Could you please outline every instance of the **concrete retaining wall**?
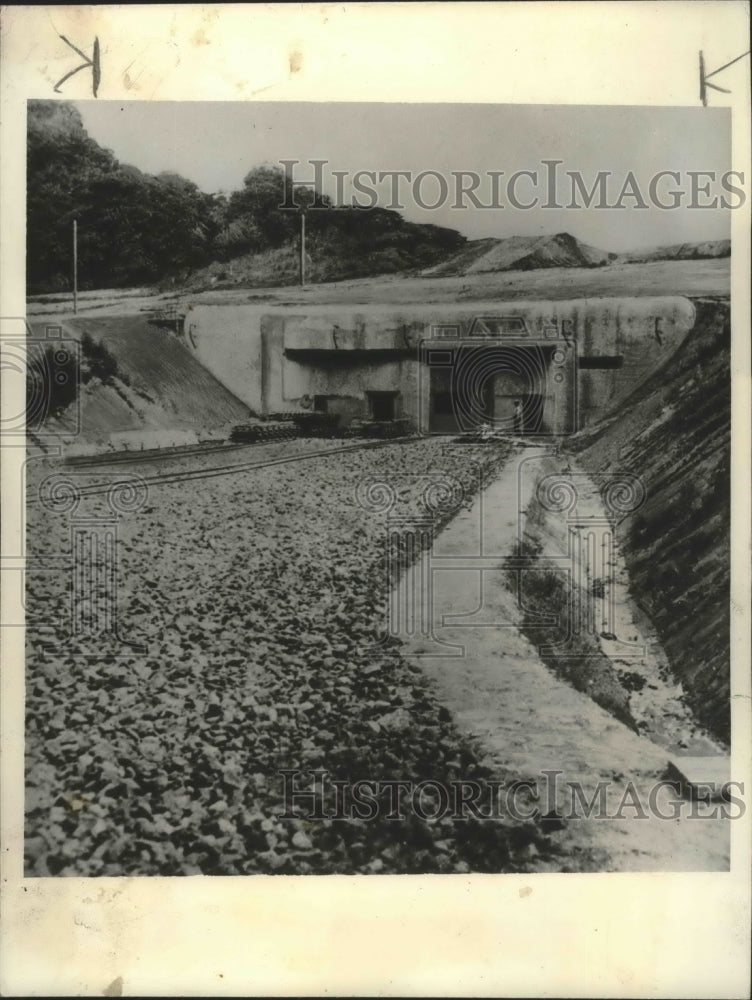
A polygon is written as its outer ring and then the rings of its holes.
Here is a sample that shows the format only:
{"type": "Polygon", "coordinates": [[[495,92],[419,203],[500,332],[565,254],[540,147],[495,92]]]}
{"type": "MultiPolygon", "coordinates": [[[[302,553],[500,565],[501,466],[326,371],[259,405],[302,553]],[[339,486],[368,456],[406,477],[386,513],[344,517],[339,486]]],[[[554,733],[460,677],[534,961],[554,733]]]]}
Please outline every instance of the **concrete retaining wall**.
{"type": "Polygon", "coordinates": [[[439,336],[458,343],[477,337],[502,343],[567,343],[575,345],[578,357],[620,358],[621,367],[604,370],[582,370],[578,376],[580,424],[589,423],[614,405],[674,353],[694,323],[694,306],[681,296],[625,299],[583,299],[568,301],[455,304],[439,306],[412,305],[395,307],[271,306],[265,303],[242,306],[200,305],[189,308],[184,325],[185,343],[212,374],[259,415],[280,410],[306,409],[315,394],[351,397],[365,407],[367,391],[390,390],[401,392],[403,414],[418,418],[417,362],[404,356],[418,350],[421,341],[439,336]],[[524,319],[521,329],[507,337],[488,333],[497,317],[524,319]],[[393,353],[369,360],[363,356],[373,351],[393,353]]]}
{"type": "Polygon", "coordinates": [[[206,368],[235,395],[257,413],[263,412],[262,387],[261,330],[262,313],[258,309],[241,306],[201,307],[189,308],[184,322],[183,335],[186,345],[206,368]]]}

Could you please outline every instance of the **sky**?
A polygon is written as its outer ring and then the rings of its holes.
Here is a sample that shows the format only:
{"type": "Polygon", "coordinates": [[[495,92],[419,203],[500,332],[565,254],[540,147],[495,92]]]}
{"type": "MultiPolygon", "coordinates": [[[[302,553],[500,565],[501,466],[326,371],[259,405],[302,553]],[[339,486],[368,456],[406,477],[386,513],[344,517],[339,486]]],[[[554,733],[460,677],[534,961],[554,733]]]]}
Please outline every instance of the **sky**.
{"type": "MultiPolygon", "coordinates": [[[[719,207],[689,207],[692,181],[687,171],[714,171],[708,194],[696,196],[701,205],[718,196],[732,197],[720,187],[720,178],[730,164],[730,119],[728,109],[543,105],[243,102],[119,102],[94,100],[75,102],[89,135],[123,161],[149,173],[176,171],[210,193],[241,188],[245,174],[255,166],[296,159],[295,179],[308,180],[314,175],[310,160],[323,159],[324,192],[336,197],[334,170],[347,172],[342,190],[347,201],[352,195],[351,179],[357,171],[436,171],[449,181],[446,195],[432,175],[421,180],[418,194],[425,204],[441,203],[436,209],[422,207],[414,200],[411,184],[399,181],[405,219],[451,227],[469,238],[546,235],[564,231],[602,249],[616,252],[665,244],[729,238],[730,210],[719,207]],[[584,207],[578,195],[579,208],[541,208],[547,197],[548,169],[542,160],[559,160],[555,201],[564,207],[571,202],[571,184],[567,171],[579,172],[590,191],[599,171],[611,171],[605,194],[608,205],[616,203],[631,170],[648,208],[637,208],[632,197],[622,198],[623,209],[584,207]],[[483,177],[475,195],[483,207],[475,207],[466,195],[463,208],[456,208],[454,171],[474,171],[483,177]],[[682,207],[668,210],[655,206],[649,194],[650,179],[659,171],[679,171],[679,183],[664,177],[657,189],[657,197],[670,205],[670,190],[682,191],[682,207]],[[520,176],[513,193],[521,204],[538,197],[540,206],[524,210],[509,203],[507,184],[511,175],[520,170],[537,171],[539,180],[520,176]],[[497,180],[489,176],[490,171],[505,172],[497,180]],[[487,207],[496,201],[506,207],[487,207]]],[[[392,181],[387,179],[378,188],[379,204],[389,207],[392,181]]]]}

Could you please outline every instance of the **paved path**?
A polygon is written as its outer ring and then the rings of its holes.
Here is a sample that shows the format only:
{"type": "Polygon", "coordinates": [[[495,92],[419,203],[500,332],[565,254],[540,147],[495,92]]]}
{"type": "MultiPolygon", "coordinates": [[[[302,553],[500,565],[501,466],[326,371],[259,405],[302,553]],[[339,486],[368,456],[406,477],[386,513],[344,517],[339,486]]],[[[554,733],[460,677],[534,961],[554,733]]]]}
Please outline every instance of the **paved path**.
{"type": "MultiPolygon", "coordinates": [[[[488,763],[498,774],[535,779],[542,798],[551,788],[552,778],[541,778],[543,770],[560,770],[557,808],[571,811],[571,794],[565,782],[579,782],[590,800],[600,780],[610,782],[607,797],[608,814],[618,813],[631,780],[645,812],[649,814],[649,791],[665,772],[670,752],[627,728],[594,702],[554,676],[514,624],[520,613],[500,571],[465,568],[433,571],[435,636],[443,643],[464,646],[464,656],[426,654],[454,652],[449,644],[444,650],[422,637],[407,642],[404,653],[421,656],[419,662],[463,731],[480,739],[488,763]],[[475,627],[458,627],[458,616],[471,617],[475,627]]],[[[728,821],[687,817],[691,806],[685,802],[680,819],[637,818],[638,808],[626,804],[619,819],[572,819],[557,836],[575,871],[583,854],[599,859],[601,870],[726,870],[728,865],[728,821]]],[[[523,460],[542,454],[533,447],[519,451],[492,484],[446,528],[434,545],[434,556],[455,557],[458,566],[481,553],[489,557],[508,555],[518,534],[519,514],[529,503],[533,479],[518,474],[523,460]]],[[[672,793],[665,789],[657,799],[657,806],[670,817],[672,793]]],[[[543,860],[539,870],[561,870],[543,860]]],[[[409,573],[399,584],[402,589],[411,585],[409,573]]]]}

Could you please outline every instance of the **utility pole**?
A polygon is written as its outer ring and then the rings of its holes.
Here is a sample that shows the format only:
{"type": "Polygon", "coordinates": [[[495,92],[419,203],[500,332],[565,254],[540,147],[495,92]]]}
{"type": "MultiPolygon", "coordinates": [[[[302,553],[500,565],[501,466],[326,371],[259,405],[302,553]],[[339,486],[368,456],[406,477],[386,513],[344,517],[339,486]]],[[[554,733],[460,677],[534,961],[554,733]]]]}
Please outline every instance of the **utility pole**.
{"type": "Polygon", "coordinates": [[[77,238],[77,221],[75,218],[73,221],[73,311],[75,315],[77,312],[77,293],[78,271],[77,238]]]}
{"type": "Polygon", "coordinates": [[[305,230],[305,208],[301,207],[300,212],[301,221],[300,240],[300,261],[299,265],[300,283],[301,287],[305,285],[305,247],[306,243],[305,230]]]}

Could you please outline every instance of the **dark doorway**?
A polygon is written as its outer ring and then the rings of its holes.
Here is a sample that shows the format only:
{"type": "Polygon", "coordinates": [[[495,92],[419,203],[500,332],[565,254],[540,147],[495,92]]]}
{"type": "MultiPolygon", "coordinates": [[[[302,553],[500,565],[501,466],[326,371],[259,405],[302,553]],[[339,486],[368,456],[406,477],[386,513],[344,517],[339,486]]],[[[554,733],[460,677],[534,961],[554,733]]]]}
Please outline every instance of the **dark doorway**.
{"type": "Polygon", "coordinates": [[[485,423],[492,423],[494,416],[494,385],[492,379],[478,380],[472,370],[468,375],[449,366],[442,366],[430,368],[430,399],[429,430],[434,433],[450,433],[477,428],[485,423]]]}
{"type": "Polygon", "coordinates": [[[421,424],[429,433],[442,434],[474,432],[487,425],[495,434],[545,436],[569,433],[576,422],[577,382],[573,368],[576,360],[573,350],[550,343],[462,343],[436,340],[422,345],[419,378],[421,424]]]}
{"type": "Polygon", "coordinates": [[[370,406],[370,415],[372,420],[377,421],[390,421],[396,419],[396,409],[397,393],[385,391],[373,391],[367,393],[370,406]]]}

